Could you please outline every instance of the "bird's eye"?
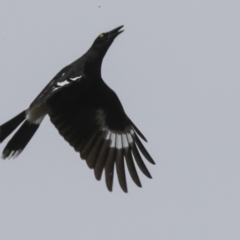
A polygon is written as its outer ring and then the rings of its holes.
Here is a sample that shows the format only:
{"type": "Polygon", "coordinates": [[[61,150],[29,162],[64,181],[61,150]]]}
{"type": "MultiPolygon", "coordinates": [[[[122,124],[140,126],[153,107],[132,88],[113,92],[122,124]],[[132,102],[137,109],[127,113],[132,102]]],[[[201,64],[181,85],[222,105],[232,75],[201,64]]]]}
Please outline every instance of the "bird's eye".
{"type": "Polygon", "coordinates": [[[105,35],[103,33],[98,36],[101,38],[103,38],[105,35]]]}

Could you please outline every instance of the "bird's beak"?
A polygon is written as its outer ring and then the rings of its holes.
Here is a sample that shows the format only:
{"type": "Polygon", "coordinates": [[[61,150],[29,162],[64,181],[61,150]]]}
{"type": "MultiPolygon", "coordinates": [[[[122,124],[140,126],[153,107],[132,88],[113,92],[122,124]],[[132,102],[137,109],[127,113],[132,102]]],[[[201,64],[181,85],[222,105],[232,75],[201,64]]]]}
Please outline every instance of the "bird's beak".
{"type": "Polygon", "coordinates": [[[123,28],[123,24],[122,26],[116,28],[108,32],[108,37],[111,39],[113,39],[125,30],[120,30],[123,28]]]}

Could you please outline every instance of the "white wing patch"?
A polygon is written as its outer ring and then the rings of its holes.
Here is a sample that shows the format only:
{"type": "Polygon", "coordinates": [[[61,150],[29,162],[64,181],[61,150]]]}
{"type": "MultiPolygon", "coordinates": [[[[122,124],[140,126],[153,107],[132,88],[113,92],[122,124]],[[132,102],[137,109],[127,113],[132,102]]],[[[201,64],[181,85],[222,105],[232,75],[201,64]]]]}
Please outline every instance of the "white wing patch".
{"type": "Polygon", "coordinates": [[[65,81],[59,82],[56,84],[58,87],[62,87],[70,83],[68,80],[63,80],[65,81]]]}
{"type": "Polygon", "coordinates": [[[116,134],[116,142],[115,146],[117,149],[121,149],[122,147],[122,134],[116,134]]]}
{"type": "Polygon", "coordinates": [[[128,143],[132,143],[133,141],[132,134],[133,136],[134,132],[132,130],[131,133],[127,133],[126,135],[127,137],[127,141],[128,143]]]}
{"type": "MultiPolygon", "coordinates": [[[[77,80],[82,78],[82,76],[78,76],[76,77],[70,78],[60,82],[55,83],[55,85],[52,90],[53,91],[55,91],[67,85],[72,82],[77,81],[77,80]]],[[[63,74],[62,77],[64,74],[63,72],[63,74]]]]}
{"type": "Polygon", "coordinates": [[[109,140],[110,138],[110,143],[109,147],[112,148],[122,149],[123,148],[129,148],[130,146],[133,142],[133,138],[135,133],[124,133],[126,132],[119,133],[113,132],[110,130],[108,130],[108,133],[106,138],[104,139],[109,140]]]}
{"type": "Polygon", "coordinates": [[[109,142],[111,142],[110,145],[111,148],[114,148],[115,146],[116,140],[115,142],[116,136],[116,134],[110,132],[111,135],[110,138],[111,141],[109,142]]]}
{"type": "Polygon", "coordinates": [[[128,135],[124,134],[122,136],[122,142],[123,148],[127,148],[128,147],[128,143],[127,136],[128,135]]]}
{"type": "Polygon", "coordinates": [[[79,77],[71,78],[70,79],[70,80],[75,81],[83,77],[81,76],[77,76],[79,77]]]}
{"type": "Polygon", "coordinates": [[[102,131],[107,131],[107,136],[106,134],[105,140],[110,140],[110,142],[109,147],[112,148],[122,149],[123,148],[129,148],[130,146],[133,142],[133,140],[135,133],[131,128],[132,127],[127,127],[123,130],[125,131],[115,131],[108,128],[106,124],[105,118],[105,114],[103,110],[101,109],[99,110],[98,110],[96,115],[96,119],[99,125],[102,126],[102,131]]]}

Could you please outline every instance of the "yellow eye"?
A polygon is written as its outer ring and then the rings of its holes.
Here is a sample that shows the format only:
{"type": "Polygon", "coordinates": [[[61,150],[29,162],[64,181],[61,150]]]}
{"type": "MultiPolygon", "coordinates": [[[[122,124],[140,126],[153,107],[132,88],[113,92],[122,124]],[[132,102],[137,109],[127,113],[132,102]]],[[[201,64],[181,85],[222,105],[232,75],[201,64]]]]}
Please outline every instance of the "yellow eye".
{"type": "Polygon", "coordinates": [[[99,35],[100,38],[103,38],[104,36],[103,32],[102,34],[99,35]]]}

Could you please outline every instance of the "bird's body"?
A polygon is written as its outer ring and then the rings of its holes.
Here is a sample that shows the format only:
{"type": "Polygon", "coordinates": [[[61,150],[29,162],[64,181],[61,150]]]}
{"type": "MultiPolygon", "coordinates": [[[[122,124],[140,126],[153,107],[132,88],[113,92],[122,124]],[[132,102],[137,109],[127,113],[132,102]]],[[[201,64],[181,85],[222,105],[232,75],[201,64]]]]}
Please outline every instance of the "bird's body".
{"type": "Polygon", "coordinates": [[[120,27],[106,33],[100,34],[91,47],[83,56],[64,68],[55,76],[30,105],[30,107],[0,127],[0,141],[2,141],[23,122],[19,129],[8,143],[3,152],[3,158],[16,157],[25,147],[40,125],[44,117],[48,114],[52,122],[64,138],[76,151],[80,153],[82,159],[86,160],[89,167],[94,169],[95,177],[99,180],[104,169],[108,190],[112,191],[112,184],[115,164],[120,185],[125,192],[127,191],[124,162],[126,162],[131,176],[134,182],[139,186],[142,186],[135,168],[134,159],[142,171],[146,176],[151,177],[139,153],[139,150],[149,162],[155,163],[142,144],[138,136],[145,140],[145,138],[129,118],[126,114],[120,101],[115,92],[106,85],[101,76],[101,67],[104,56],[115,37],[122,32],[120,27]]]}

